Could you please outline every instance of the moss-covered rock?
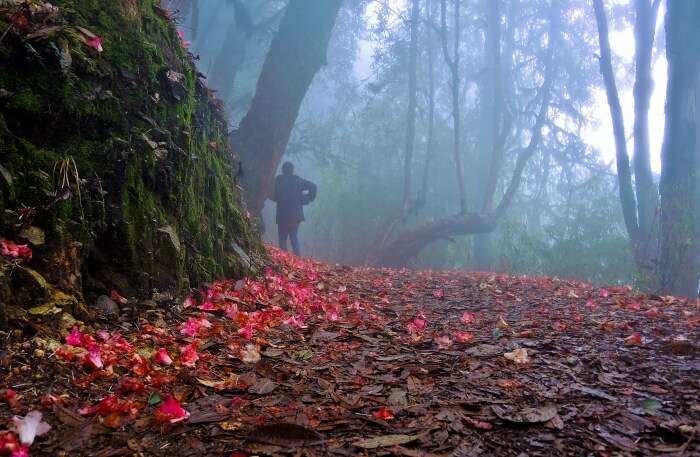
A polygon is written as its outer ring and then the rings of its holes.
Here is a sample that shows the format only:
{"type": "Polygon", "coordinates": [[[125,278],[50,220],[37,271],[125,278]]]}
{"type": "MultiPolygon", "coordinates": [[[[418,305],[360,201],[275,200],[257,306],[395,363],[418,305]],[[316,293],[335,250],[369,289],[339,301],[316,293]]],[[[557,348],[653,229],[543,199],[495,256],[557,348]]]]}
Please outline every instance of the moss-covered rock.
{"type": "Polygon", "coordinates": [[[180,291],[215,277],[249,275],[263,255],[258,235],[252,230],[235,182],[238,166],[227,144],[227,126],[220,107],[201,80],[167,13],[153,0],[52,0],[51,5],[40,0],[0,2],[0,236],[16,240],[32,226],[44,232],[43,244],[32,246],[35,255],[30,265],[54,286],[73,294],[118,292],[136,295],[154,290],[180,291]]]}

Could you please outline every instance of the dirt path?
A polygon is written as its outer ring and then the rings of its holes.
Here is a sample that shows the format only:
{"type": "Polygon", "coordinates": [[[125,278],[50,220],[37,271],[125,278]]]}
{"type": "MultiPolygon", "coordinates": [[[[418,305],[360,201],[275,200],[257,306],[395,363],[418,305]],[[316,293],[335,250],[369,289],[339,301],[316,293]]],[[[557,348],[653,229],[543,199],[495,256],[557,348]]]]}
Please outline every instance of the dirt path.
{"type": "Polygon", "coordinates": [[[30,446],[31,455],[109,456],[126,455],[186,456],[303,455],[486,455],[700,455],[700,357],[700,304],[676,299],[636,295],[626,289],[596,289],[581,283],[544,278],[519,278],[486,274],[436,273],[348,268],[301,261],[273,251],[279,265],[260,281],[219,282],[183,310],[179,302],[166,311],[150,311],[138,319],[124,315],[120,323],[77,329],[65,340],[10,336],[0,358],[0,388],[11,388],[9,401],[0,402],[0,423],[9,425],[11,415],[40,410],[53,429],[30,446]]]}

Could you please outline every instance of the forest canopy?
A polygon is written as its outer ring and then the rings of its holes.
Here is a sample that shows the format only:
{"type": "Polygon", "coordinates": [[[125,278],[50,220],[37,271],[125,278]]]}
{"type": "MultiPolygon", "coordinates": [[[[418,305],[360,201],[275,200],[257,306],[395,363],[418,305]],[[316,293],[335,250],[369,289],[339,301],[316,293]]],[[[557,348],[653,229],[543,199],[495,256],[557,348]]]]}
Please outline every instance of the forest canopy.
{"type": "MultiPolygon", "coordinates": [[[[320,183],[319,196],[302,231],[302,243],[309,254],[332,261],[421,268],[452,268],[573,277],[599,283],[632,283],[647,289],[697,291],[697,281],[686,277],[684,286],[670,285],[661,248],[670,241],[662,232],[663,172],[675,167],[661,160],[666,86],[667,10],[663,1],[549,1],[354,0],[344,2],[336,16],[324,63],[309,86],[281,156],[296,162],[300,173],[320,183]]],[[[225,101],[234,128],[245,121],[251,101],[261,96],[260,75],[282,18],[286,1],[233,2],[220,0],[207,3],[175,2],[183,30],[209,81],[225,101]]],[[[672,248],[689,254],[675,259],[698,276],[697,212],[698,185],[686,187],[689,219],[684,225],[691,237],[672,248]]],[[[697,154],[691,155],[689,169],[697,183],[697,154]]],[[[271,205],[263,212],[266,228],[272,228],[271,205]]]]}

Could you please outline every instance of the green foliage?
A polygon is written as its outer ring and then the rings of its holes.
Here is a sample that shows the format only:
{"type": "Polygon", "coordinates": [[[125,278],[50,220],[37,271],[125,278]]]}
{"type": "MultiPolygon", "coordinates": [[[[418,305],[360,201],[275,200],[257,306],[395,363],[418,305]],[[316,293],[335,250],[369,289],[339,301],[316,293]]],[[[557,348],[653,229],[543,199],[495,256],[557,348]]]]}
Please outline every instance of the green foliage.
{"type": "MultiPolygon", "coordinates": [[[[61,14],[52,19],[61,29],[40,39],[27,39],[12,32],[0,44],[0,88],[11,92],[9,98],[0,100],[0,162],[14,180],[11,191],[3,187],[0,210],[16,210],[22,206],[37,208],[35,224],[46,230],[53,245],[73,238],[85,246],[84,259],[89,263],[94,249],[113,257],[107,260],[118,271],[133,272],[129,286],[137,289],[175,285],[179,288],[227,274],[238,275],[249,273],[252,266],[234,254],[234,243],[256,258],[263,256],[261,246],[243,211],[233,178],[235,164],[227,145],[227,126],[216,102],[198,79],[196,67],[180,44],[174,25],[157,12],[158,0],[60,0],[53,2],[61,14]],[[100,53],[85,45],[79,26],[103,38],[104,52],[100,53]],[[179,241],[180,248],[167,255],[163,242],[168,237],[179,241]],[[70,162],[68,185],[64,174],[53,172],[70,162]]],[[[4,226],[2,232],[11,236],[12,226],[4,226]]]]}

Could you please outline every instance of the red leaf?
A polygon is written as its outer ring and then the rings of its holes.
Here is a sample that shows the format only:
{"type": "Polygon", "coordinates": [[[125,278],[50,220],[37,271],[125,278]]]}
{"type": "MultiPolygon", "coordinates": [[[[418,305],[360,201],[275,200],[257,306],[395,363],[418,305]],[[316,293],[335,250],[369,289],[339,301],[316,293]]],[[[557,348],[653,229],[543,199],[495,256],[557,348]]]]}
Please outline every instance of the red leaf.
{"type": "Polygon", "coordinates": [[[377,419],[386,421],[391,420],[395,418],[393,411],[390,409],[385,407],[381,407],[381,408],[373,413],[373,417],[377,419]]]}

